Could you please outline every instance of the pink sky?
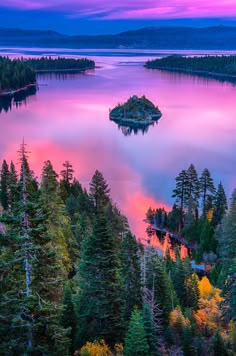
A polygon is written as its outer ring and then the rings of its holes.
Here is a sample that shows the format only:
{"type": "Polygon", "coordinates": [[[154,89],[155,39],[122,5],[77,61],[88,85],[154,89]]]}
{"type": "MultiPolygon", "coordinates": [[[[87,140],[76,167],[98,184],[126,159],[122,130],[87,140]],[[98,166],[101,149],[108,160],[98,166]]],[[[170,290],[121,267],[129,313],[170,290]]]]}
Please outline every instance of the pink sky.
{"type": "Polygon", "coordinates": [[[66,14],[70,17],[88,18],[89,17],[103,19],[166,19],[189,18],[208,18],[215,17],[236,19],[236,1],[234,0],[176,0],[120,0],[119,2],[115,1],[105,0],[101,1],[95,0],[80,1],[74,0],[67,1],[63,0],[6,0],[1,5],[2,7],[29,10],[44,9],[52,11],[62,12],[66,14]]]}

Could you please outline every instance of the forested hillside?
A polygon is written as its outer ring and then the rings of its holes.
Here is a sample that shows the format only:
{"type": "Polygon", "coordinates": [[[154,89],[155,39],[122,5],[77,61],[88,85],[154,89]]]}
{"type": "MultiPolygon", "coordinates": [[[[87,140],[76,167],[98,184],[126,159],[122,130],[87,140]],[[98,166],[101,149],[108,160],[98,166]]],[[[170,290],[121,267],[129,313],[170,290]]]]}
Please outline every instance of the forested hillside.
{"type": "MultiPolygon", "coordinates": [[[[69,161],[64,162],[60,174],[54,171],[51,161],[44,162],[40,181],[36,177],[30,167],[30,157],[23,142],[20,148],[20,164],[18,173],[13,162],[2,161],[0,184],[1,217],[0,222],[0,331],[1,337],[0,354],[5,356],[22,355],[49,355],[117,356],[174,355],[232,355],[235,351],[236,319],[235,296],[236,291],[235,266],[236,214],[236,192],[233,193],[229,209],[221,210],[214,221],[221,267],[217,278],[199,277],[193,273],[189,256],[182,260],[177,249],[174,261],[168,256],[161,258],[153,247],[140,245],[130,231],[127,220],[112,200],[109,187],[101,172],[95,171],[87,192],[75,177],[72,165],[69,161]]],[[[209,215],[208,204],[213,193],[212,182],[202,192],[204,217],[209,215]]],[[[188,170],[188,177],[192,177],[191,183],[187,184],[189,196],[196,197],[194,167],[188,170]]],[[[181,208],[180,188],[182,173],[175,193],[181,208]]],[[[191,212],[196,214],[196,206],[188,200],[191,212]]],[[[177,220],[181,224],[186,221],[181,211],[177,220]]]]}

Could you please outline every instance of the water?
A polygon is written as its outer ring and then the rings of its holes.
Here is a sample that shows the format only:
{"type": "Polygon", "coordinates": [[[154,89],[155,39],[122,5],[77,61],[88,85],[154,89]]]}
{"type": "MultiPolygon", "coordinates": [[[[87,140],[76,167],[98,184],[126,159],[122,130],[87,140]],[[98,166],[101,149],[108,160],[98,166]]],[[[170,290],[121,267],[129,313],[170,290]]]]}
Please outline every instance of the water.
{"type": "MultiPolygon", "coordinates": [[[[103,55],[95,58],[98,68],[83,74],[65,76],[49,75],[39,75],[38,80],[39,89],[36,95],[30,96],[19,106],[13,106],[8,112],[2,111],[0,115],[1,128],[0,159],[17,160],[17,151],[23,135],[31,152],[30,157],[31,166],[39,178],[43,162],[47,159],[51,160],[55,168],[59,173],[65,160],[70,160],[75,170],[75,175],[84,186],[87,187],[96,168],[102,171],[111,188],[112,197],[129,220],[132,230],[138,237],[145,238],[145,226],[142,221],[149,206],[170,208],[174,202],[171,196],[175,183],[174,179],[179,172],[193,163],[200,174],[205,167],[209,168],[217,184],[222,181],[229,196],[236,185],[236,106],[236,86],[211,79],[203,79],[188,75],[149,70],[142,66],[143,62],[152,55],[148,52],[127,56],[123,52],[103,55]],[[120,130],[115,123],[109,121],[109,108],[113,108],[118,102],[123,102],[135,94],[139,96],[144,94],[159,107],[163,115],[158,124],[150,127],[147,132],[127,135],[127,130],[120,130]]],[[[9,53],[13,56],[29,55],[26,49],[2,49],[1,53],[9,53]]],[[[45,52],[35,49],[30,51],[30,55],[40,55],[45,52]]],[[[74,50],[69,55],[78,56],[74,50]]],[[[58,54],[54,48],[51,53],[58,54]]]]}

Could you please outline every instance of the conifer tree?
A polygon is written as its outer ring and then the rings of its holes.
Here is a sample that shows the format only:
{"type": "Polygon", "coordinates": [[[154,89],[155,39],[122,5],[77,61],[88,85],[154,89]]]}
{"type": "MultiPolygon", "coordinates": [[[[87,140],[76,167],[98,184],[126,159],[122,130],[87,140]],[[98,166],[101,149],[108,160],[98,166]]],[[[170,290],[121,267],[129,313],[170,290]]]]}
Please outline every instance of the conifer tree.
{"type": "Polygon", "coordinates": [[[143,309],[143,321],[144,327],[151,356],[157,355],[158,353],[158,343],[157,332],[150,307],[146,304],[144,304],[143,309]]]}
{"type": "Polygon", "coordinates": [[[90,184],[90,195],[92,199],[94,206],[96,210],[100,208],[105,207],[106,205],[110,200],[110,195],[109,197],[110,190],[102,174],[102,173],[97,170],[96,170],[94,176],[93,174],[92,180],[90,184]]]}
{"type": "Polygon", "coordinates": [[[228,311],[231,318],[236,322],[236,191],[235,189],[232,195],[230,207],[228,212],[224,218],[222,222],[221,232],[219,236],[219,250],[221,258],[222,264],[221,278],[223,282],[226,281],[225,285],[225,289],[226,301],[230,307],[228,311]]]}
{"type": "Polygon", "coordinates": [[[213,211],[212,224],[215,228],[218,224],[220,224],[227,210],[227,200],[223,185],[222,184],[221,182],[220,182],[216,193],[213,205],[213,211]]]}
{"type": "Polygon", "coordinates": [[[141,314],[139,310],[135,309],[132,313],[129,325],[127,334],[125,339],[124,356],[146,356],[150,355],[149,350],[147,339],[145,331],[143,319],[141,314]]]}
{"type": "Polygon", "coordinates": [[[80,279],[79,288],[80,291],[77,305],[78,323],[77,345],[83,345],[87,340],[103,339],[111,345],[122,340],[124,329],[123,313],[124,309],[123,291],[123,285],[121,275],[120,247],[119,242],[115,236],[111,234],[108,223],[103,210],[99,209],[96,214],[92,236],[86,237],[82,243],[81,252],[81,260],[79,268],[79,275],[80,279]]]}
{"type": "Polygon", "coordinates": [[[211,346],[211,352],[212,356],[228,356],[229,354],[227,350],[221,335],[220,334],[218,330],[214,335],[212,339],[211,346]]]}
{"type": "Polygon", "coordinates": [[[56,192],[58,187],[58,183],[57,181],[58,175],[54,170],[52,164],[50,160],[48,160],[44,162],[44,166],[42,172],[42,179],[41,188],[45,198],[51,199],[50,198],[50,196],[56,192]]]}
{"type": "Polygon", "coordinates": [[[173,274],[172,282],[173,280],[174,287],[178,298],[182,306],[185,304],[185,300],[186,296],[185,286],[186,272],[185,272],[183,263],[180,257],[178,255],[175,263],[175,267],[172,276],[173,274]]]}
{"type": "Polygon", "coordinates": [[[182,230],[183,226],[183,222],[184,208],[186,204],[187,195],[188,175],[187,171],[186,170],[182,170],[180,174],[176,177],[176,187],[173,191],[173,193],[172,197],[176,198],[176,203],[178,206],[180,210],[181,214],[179,224],[179,231],[182,230]]]}
{"type": "Polygon", "coordinates": [[[9,204],[11,209],[14,203],[18,199],[19,195],[19,192],[17,188],[18,186],[18,176],[15,167],[14,163],[11,160],[9,175],[9,204]]]}
{"type": "Polygon", "coordinates": [[[202,204],[203,214],[205,216],[207,212],[211,207],[212,209],[212,205],[216,190],[214,184],[214,182],[211,176],[210,171],[206,168],[205,168],[202,173],[201,177],[199,179],[199,186],[200,196],[202,200],[202,204]]]}
{"type": "Polygon", "coordinates": [[[198,284],[198,278],[196,274],[192,274],[191,276],[186,278],[185,281],[185,294],[186,292],[185,299],[185,306],[186,306],[195,310],[199,309],[198,308],[198,306],[200,295],[198,284]]]}
{"type": "Polygon", "coordinates": [[[70,346],[71,351],[73,350],[74,340],[75,342],[76,324],[76,317],[74,304],[73,302],[71,288],[68,282],[65,285],[64,290],[64,294],[62,304],[63,302],[63,308],[61,318],[61,322],[64,329],[69,329],[69,331],[68,335],[71,341],[71,348],[70,346]]]}
{"type": "Polygon", "coordinates": [[[193,338],[190,327],[188,327],[188,326],[184,328],[183,333],[181,338],[182,340],[182,344],[184,356],[197,356],[197,353],[193,345],[193,338]]]}
{"type": "Polygon", "coordinates": [[[4,160],[2,164],[1,170],[0,183],[0,201],[2,206],[4,210],[8,210],[9,206],[9,168],[7,162],[4,160]]]}
{"type": "Polygon", "coordinates": [[[142,295],[141,274],[140,253],[138,244],[134,236],[129,232],[122,239],[121,253],[122,269],[122,273],[124,284],[124,290],[125,310],[124,314],[125,320],[129,320],[132,311],[135,306],[141,308],[142,304],[142,295]]]}
{"type": "Polygon", "coordinates": [[[191,196],[194,202],[196,207],[198,206],[199,192],[199,184],[198,175],[196,170],[193,164],[191,164],[188,169],[187,172],[188,179],[187,182],[187,196],[188,200],[191,196]]]}
{"type": "Polygon", "coordinates": [[[72,165],[69,161],[65,161],[63,164],[64,169],[60,172],[62,179],[60,182],[60,186],[61,196],[62,200],[65,202],[68,197],[70,193],[71,183],[73,179],[73,175],[74,171],[72,165]]]}

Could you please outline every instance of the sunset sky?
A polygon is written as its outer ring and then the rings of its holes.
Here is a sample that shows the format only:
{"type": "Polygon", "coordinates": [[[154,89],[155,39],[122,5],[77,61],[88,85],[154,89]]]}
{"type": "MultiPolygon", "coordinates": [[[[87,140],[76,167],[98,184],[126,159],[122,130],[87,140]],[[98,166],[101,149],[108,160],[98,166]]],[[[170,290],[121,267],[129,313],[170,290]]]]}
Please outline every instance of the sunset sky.
{"type": "Polygon", "coordinates": [[[122,0],[118,1],[102,0],[88,0],[84,1],[78,0],[5,0],[0,2],[0,27],[16,27],[38,29],[50,29],[69,34],[87,34],[116,33],[125,30],[138,28],[146,26],[171,25],[198,26],[206,26],[223,24],[226,25],[236,25],[236,0],[144,0],[122,0]]]}

